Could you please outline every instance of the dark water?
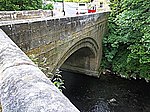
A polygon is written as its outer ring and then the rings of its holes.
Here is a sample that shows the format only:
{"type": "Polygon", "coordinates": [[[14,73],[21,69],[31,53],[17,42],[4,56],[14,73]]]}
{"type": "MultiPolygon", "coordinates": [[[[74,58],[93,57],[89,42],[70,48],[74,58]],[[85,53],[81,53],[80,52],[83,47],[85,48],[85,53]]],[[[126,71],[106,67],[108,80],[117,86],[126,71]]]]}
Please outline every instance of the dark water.
{"type": "Polygon", "coordinates": [[[63,77],[64,81],[65,79],[65,84],[66,88],[63,92],[71,101],[81,112],[150,112],[150,84],[145,82],[144,80],[130,80],[122,79],[119,77],[108,75],[103,76],[98,79],[96,78],[74,73],[66,72],[62,71],[63,77]]]}

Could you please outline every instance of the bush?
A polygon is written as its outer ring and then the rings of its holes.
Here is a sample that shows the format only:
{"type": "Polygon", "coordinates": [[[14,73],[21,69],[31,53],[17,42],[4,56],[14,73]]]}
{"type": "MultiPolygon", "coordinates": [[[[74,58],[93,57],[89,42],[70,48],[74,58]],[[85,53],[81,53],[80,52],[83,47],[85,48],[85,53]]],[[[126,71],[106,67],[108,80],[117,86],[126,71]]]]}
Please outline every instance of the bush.
{"type": "Polygon", "coordinates": [[[105,69],[109,69],[114,72],[128,78],[130,77],[139,78],[145,78],[146,80],[150,80],[150,25],[149,27],[150,19],[150,12],[149,14],[150,8],[149,10],[150,5],[150,1],[148,0],[111,0],[111,4],[110,4],[112,12],[111,13],[109,19],[109,24],[108,33],[106,37],[104,38],[103,43],[103,56],[102,65],[105,69]]]}
{"type": "Polygon", "coordinates": [[[54,8],[53,4],[51,3],[46,5],[42,8],[45,10],[53,10],[54,8]]]}

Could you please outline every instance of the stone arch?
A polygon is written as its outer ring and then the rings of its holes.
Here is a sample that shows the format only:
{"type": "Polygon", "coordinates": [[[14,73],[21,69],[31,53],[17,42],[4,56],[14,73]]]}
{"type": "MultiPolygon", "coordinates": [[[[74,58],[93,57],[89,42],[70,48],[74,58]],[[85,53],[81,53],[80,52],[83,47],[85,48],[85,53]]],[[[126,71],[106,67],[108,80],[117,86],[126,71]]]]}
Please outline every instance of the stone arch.
{"type": "MultiPolygon", "coordinates": [[[[82,39],[74,44],[72,46],[65,50],[64,54],[63,54],[55,64],[56,65],[54,69],[53,70],[54,73],[56,69],[61,67],[64,62],[74,53],[82,48],[86,48],[91,49],[89,50],[93,53],[95,60],[100,59],[98,58],[99,54],[98,56],[99,51],[98,53],[99,47],[98,43],[92,38],[88,37],[83,39],[82,39]]],[[[95,67],[95,72],[97,72],[97,67],[95,67]]],[[[90,73],[86,73],[84,74],[90,75],[90,73]]]]}

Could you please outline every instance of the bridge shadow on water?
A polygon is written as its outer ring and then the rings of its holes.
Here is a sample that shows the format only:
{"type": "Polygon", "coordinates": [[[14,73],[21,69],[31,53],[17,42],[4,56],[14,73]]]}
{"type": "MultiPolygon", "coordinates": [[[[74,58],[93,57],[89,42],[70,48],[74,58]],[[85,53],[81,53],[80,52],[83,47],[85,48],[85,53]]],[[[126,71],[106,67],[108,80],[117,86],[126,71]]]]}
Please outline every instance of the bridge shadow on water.
{"type": "Polygon", "coordinates": [[[92,77],[80,74],[63,71],[61,74],[62,74],[63,78],[65,81],[65,85],[66,89],[62,91],[81,112],[150,112],[150,83],[147,83],[143,80],[129,80],[120,78],[113,75],[104,75],[99,78],[99,79],[92,77]]]}

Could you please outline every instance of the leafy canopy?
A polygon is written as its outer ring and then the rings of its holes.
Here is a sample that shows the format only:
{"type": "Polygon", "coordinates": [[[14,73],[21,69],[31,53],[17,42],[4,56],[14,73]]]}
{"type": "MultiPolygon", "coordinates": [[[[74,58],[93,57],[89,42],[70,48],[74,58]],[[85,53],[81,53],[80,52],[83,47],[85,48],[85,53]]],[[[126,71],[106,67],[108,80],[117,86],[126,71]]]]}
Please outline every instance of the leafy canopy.
{"type": "Polygon", "coordinates": [[[135,77],[145,78],[146,80],[150,80],[150,0],[110,0],[111,2],[110,6],[112,11],[109,18],[109,24],[108,33],[106,37],[104,38],[103,43],[103,55],[102,66],[106,69],[110,69],[114,72],[128,78],[131,77],[137,78],[135,77]]]}

